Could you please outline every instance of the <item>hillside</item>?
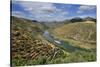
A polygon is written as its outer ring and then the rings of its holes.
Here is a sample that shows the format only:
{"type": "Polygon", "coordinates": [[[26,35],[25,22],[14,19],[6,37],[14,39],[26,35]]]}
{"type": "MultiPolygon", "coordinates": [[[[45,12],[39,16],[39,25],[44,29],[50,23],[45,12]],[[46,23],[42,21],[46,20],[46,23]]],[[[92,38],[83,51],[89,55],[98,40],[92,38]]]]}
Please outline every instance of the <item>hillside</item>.
{"type": "Polygon", "coordinates": [[[80,62],[95,61],[96,59],[96,24],[92,21],[77,22],[73,23],[61,22],[56,22],[48,23],[39,22],[35,20],[30,20],[22,18],[18,18],[18,17],[11,16],[11,43],[12,61],[12,66],[22,66],[29,65],[46,64],[52,64],[63,63],[80,62]],[[46,32],[46,36],[45,34],[46,32]]]}
{"type": "Polygon", "coordinates": [[[11,23],[12,21],[12,28],[11,32],[12,38],[11,36],[12,44],[12,49],[11,47],[12,53],[12,65],[14,66],[25,65],[40,64],[45,64],[50,62],[54,57],[53,57],[56,51],[60,52],[56,54],[60,55],[64,55],[62,53],[63,51],[53,45],[47,41],[42,37],[43,29],[43,25],[39,24],[40,23],[35,23],[29,20],[21,18],[14,17],[10,17],[12,18],[11,23]]]}
{"type": "Polygon", "coordinates": [[[74,44],[74,47],[76,45],[83,48],[83,47],[86,48],[90,49],[91,48],[95,49],[96,47],[95,48],[96,42],[96,24],[92,21],[84,21],[86,22],[81,22],[71,23],[64,25],[66,24],[59,26],[61,27],[56,27],[56,28],[52,30],[54,31],[51,31],[52,35],[57,37],[55,38],[58,38],[62,40],[62,39],[66,41],[72,41],[70,42],[74,44]],[[88,45],[85,45],[86,44],[88,45]]]}

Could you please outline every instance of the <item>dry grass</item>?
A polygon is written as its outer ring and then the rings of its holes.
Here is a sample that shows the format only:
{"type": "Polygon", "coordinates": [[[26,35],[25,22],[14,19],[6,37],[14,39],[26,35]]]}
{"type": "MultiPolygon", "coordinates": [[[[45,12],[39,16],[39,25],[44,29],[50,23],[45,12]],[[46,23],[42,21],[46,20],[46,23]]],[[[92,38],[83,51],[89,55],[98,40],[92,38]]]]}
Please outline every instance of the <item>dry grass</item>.
{"type": "Polygon", "coordinates": [[[96,24],[94,22],[90,21],[85,21],[87,22],[83,22],[71,23],[64,25],[61,26],[56,28],[52,31],[51,32],[54,37],[58,39],[63,40],[68,42],[74,46],[81,47],[79,48],[92,49],[96,49],[96,24]]]}

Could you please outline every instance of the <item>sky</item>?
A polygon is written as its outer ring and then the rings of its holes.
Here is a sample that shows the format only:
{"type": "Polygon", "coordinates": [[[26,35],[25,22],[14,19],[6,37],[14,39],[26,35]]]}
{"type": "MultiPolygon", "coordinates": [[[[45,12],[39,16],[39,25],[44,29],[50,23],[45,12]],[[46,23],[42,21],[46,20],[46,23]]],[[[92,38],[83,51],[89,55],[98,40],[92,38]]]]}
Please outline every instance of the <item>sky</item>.
{"type": "Polygon", "coordinates": [[[91,17],[96,18],[96,6],[94,5],[86,5],[72,4],[68,4],[56,3],[42,2],[27,1],[18,1],[12,0],[11,7],[11,15],[14,16],[18,17],[25,18],[33,20],[44,21],[52,22],[53,21],[63,21],[67,19],[70,19],[76,17],[80,17],[82,18],[87,17],[91,17]]]}

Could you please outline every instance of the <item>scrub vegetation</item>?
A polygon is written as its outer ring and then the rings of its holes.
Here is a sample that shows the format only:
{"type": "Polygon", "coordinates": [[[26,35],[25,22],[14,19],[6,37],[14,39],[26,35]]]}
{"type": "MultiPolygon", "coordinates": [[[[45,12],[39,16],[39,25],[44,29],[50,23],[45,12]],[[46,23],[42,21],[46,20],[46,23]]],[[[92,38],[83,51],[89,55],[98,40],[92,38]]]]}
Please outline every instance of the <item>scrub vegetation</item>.
{"type": "Polygon", "coordinates": [[[12,58],[11,63],[12,61],[12,66],[19,66],[32,65],[55,64],[68,63],[87,62],[96,61],[96,26],[95,19],[91,20],[81,19],[82,20],[78,22],[77,23],[75,19],[72,19],[72,21],[68,21],[58,22],[39,22],[35,20],[34,21],[26,19],[16,17],[12,16],[11,17],[11,49],[12,55],[11,53],[12,58]],[[52,40],[45,38],[43,35],[46,29],[49,33],[48,37],[51,37],[52,40]],[[56,43],[55,40],[58,41],[60,42],[58,43],[56,43]]]}

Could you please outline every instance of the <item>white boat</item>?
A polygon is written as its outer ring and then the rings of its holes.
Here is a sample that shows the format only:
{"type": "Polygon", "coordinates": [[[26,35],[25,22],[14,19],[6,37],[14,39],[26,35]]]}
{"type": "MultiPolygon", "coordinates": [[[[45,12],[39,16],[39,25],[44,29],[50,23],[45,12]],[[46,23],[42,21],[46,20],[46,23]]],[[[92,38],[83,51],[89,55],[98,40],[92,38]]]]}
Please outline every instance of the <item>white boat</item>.
{"type": "Polygon", "coordinates": [[[56,40],[55,41],[56,43],[61,44],[61,42],[56,40]]]}

